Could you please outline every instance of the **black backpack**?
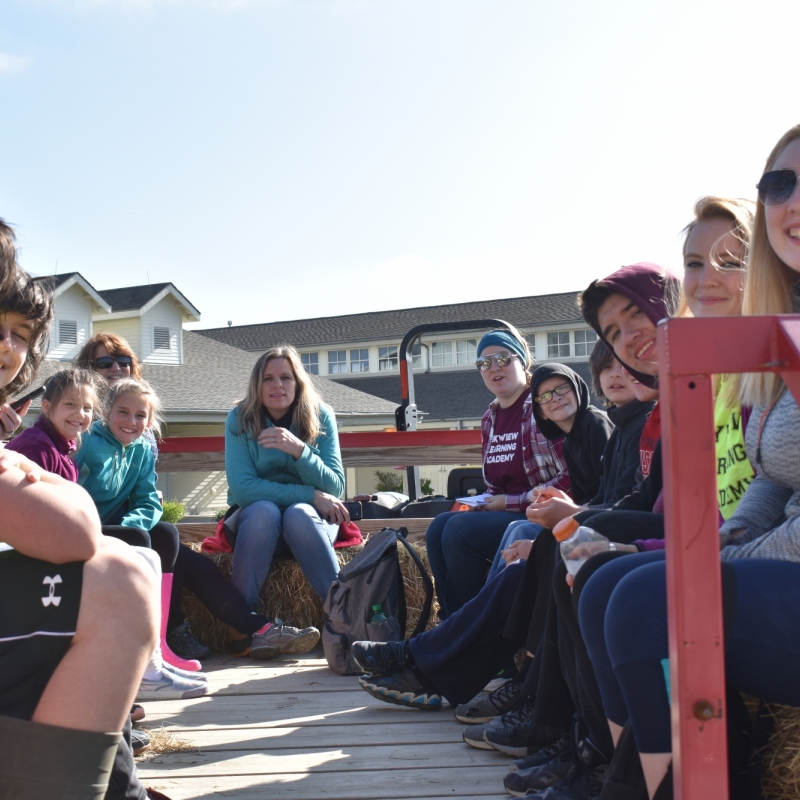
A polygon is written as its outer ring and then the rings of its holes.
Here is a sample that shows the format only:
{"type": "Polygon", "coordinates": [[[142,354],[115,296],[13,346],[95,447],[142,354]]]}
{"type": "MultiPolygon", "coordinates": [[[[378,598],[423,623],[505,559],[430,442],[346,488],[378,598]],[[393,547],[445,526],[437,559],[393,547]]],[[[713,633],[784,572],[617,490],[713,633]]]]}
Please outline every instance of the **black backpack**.
{"type": "Polygon", "coordinates": [[[342,675],[361,673],[350,655],[351,644],[356,641],[398,641],[404,639],[407,619],[406,599],[398,552],[398,541],[406,548],[421,574],[425,588],[425,601],[419,621],[411,636],[416,636],[426,628],[433,600],[433,584],[420,559],[406,539],[407,529],[398,530],[385,528],[378,533],[371,536],[361,552],[339,571],[338,578],[331,585],[323,606],[324,616],[322,643],[328,666],[335,672],[342,675]],[[370,622],[377,613],[378,605],[386,621],[370,622]]]}

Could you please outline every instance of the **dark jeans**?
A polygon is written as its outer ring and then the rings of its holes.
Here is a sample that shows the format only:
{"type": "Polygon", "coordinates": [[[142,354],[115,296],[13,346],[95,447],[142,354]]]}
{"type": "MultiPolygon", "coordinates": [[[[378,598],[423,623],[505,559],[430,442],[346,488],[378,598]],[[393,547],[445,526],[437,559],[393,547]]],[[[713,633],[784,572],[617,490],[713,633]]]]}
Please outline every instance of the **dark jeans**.
{"type": "Polygon", "coordinates": [[[453,705],[468,702],[502,669],[513,664],[513,658],[522,643],[503,638],[503,628],[524,571],[524,563],[509,565],[483,587],[476,597],[438,626],[411,639],[409,645],[416,664],[444,697],[453,705]]]}
{"type": "MultiPolygon", "coordinates": [[[[671,748],[669,695],[664,671],[668,656],[665,565],[662,552],[660,560],[655,553],[618,559],[597,571],[583,590],[579,611],[581,626],[593,663],[606,665],[597,674],[609,718],[621,724],[629,714],[640,753],[670,752],[671,748]]],[[[800,666],[800,563],[755,559],[743,559],[722,564],[726,602],[726,629],[725,662],[728,687],[777,703],[800,706],[800,682],[796,681],[800,666]]]]}
{"type": "Polygon", "coordinates": [[[478,512],[447,512],[434,518],[426,533],[426,548],[440,606],[439,617],[445,620],[477,595],[486,581],[487,571],[494,559],[506,529],[512,522],[525,519],[523,512],[493,511],[478,512]]]}

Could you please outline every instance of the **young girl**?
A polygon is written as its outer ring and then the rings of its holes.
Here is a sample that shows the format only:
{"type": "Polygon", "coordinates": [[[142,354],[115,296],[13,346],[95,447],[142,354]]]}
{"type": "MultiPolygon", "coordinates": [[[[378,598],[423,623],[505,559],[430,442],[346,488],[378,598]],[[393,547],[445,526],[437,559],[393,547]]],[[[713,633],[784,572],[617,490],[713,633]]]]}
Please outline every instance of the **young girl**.
{"type": "Polygon", "coordinates": [[[140,549],[140,553],[160,575],[162,583],[162,648],[171,660],[169,665],[162,664],[160,651],[156,653],[146,672],[137,699],[181,699],[202,695],[207,691],[207,683],[203,675],[186,673],[173,665],[178,661],[165,645],[164,640],[172,583],[172,572],[177,556],[176,551],[168,562],[163,552],[159,552],[159,561],[149,557],[151,537],[153,542],[178,541],[178,532],[172,524],[160,521],[162,509],[156,490],[155,458],[144,430],[151,429],[157,434],[160,430],[160,402],[148,383],[125,377],[116,382],[109,391],[103,420],[96,421],[91,427],[76,455],[79,482],[93,499],[101,520],[103,535],[123,540],[140,549]]]}
{"type": "Polygon", "coordinates": [[[48,379],[42,402],[42,413],[32,427],[28,428],[10,442],[6,448],[22,453],[47,471],[74,482],[78,481],[78,469],[72,456],[80,446],[81,434],[85,433],[92,421],[95,408],[99,405],[96,379],[93,373],[80,369],[66,369],[58,372],[48,379]]]}

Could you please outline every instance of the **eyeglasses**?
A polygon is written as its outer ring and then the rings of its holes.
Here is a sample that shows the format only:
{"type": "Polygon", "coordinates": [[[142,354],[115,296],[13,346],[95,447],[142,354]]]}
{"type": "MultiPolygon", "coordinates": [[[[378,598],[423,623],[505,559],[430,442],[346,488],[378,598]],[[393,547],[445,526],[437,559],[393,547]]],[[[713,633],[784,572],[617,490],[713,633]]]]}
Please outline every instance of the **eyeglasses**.
{"type": "Polygon", "coordinates": [[[777,206],[785,204],[794,194],[798,181],[798,175],[795,170],[786,168],[764,173],[757,186],[759,200],[766,206],[777,206]]]}
{"type": "Polygon", "coordinates": [[[514,354],[506,352],[501,352],[495,354],[487,355],[478,359],[475,363],[477,368],[482,372],[487,372],[491,367],[493,359],[499,367],[504,367],[508,365],[514,357],[519,357],[514,354]]]}
{"type": "Polygon", "coordinates": [[[554,397],[556,395],[560,397],[569,393],[573,388],[570,383],[563,383],[552,390],[545,392],[540,395],[535,397],[534,400],[538,405],[543,405],[549,403],[554,397]]]}
{"type": "Polygon", "coordinates": [[[132,356],[119,355],[121,356],[105,356],[94,360],[94,365],[98,370],[103,370],[112,368],[114,363],[117,363],[121,369],[130,368],[132,367],[132,356]]]}

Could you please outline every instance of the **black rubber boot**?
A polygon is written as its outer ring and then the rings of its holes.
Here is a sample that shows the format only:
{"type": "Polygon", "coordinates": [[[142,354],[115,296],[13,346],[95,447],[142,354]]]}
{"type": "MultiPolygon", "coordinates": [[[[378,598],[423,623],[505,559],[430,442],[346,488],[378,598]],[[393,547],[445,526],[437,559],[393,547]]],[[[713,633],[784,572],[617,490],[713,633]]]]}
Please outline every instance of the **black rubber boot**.
{"type": "Polygon", "coordinates": [[[121,737],[121,733],[103,733],[51,726],[0,715],[0,800],[103,800],[107,789],[110,772],[121,737]]]}

